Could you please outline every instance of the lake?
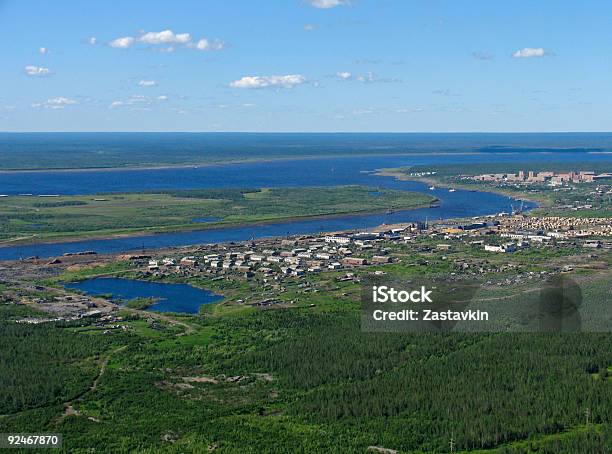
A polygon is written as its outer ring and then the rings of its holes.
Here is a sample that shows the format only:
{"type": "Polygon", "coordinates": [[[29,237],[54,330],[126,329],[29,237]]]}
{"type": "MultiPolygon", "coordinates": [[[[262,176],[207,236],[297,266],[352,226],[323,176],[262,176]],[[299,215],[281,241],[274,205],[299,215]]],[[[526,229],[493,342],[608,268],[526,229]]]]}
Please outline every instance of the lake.
{"type": "Polygon", "coordinates": [[[220,301],[223,297],[208,290],[198,288],[185,284],[162,283],[118,278],[94,278],[77,282],[67,283],[63,286],[72,289],[77,289],[91,296],[106,294],[112,294],[112,301],[121,304],[136,298],[154,298],[158,300],[146,310],[160,312],[171,312],[191,314],[197,314],[201,305],[220,301]]]}

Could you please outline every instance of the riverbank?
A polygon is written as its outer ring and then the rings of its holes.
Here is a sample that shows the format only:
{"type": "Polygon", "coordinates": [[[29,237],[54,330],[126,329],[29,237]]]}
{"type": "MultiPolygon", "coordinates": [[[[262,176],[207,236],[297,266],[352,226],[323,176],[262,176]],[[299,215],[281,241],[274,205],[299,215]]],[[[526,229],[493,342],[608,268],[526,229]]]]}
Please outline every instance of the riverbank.
{"type": "Polygon", "coordinates": [[[261,226],[276,223],[307,221],[426,208],[437,202],[436,198],[429,195],[414,192],[351,186],[332,188],[315,188],[240,190],[209,190],[181,191],[159,194],[136,193],[99,196],[74,196],[45,199],[14,197],[3,199],[0,205],[0,213],[10,218],[12,223],[4,227],[6,233],[13,229],[18,236],[0,241],[0,247],[34,244],[48,244],[86,240],[118,239],[177,232],[203,231],[217,229],[261,226]],[[211,221],[198,221],[203,215],[211,221]]]}
{"type": "MultiPolygon", "coordinates": [[[[140,230],[132,232],[120,232],[105,234],[92,233],[91,235],[75,236],[72,235],[64,237],[49,238],[39,241],[32,241],[36,237],[0,241],[0,250],[5,247],[24,245],[49,244],[55,244],[68,243],[85,240],[99,240],[126,239],[142,237],[159,234],[171,233],[207,231],[222,228],[230,228],[263,226],[275,224],[280,222],[285,223],[304,221],[329,220],[353,216],[371,215],[387,213],[385,210],[375,210],[373,211],[361,211],[323,215],[301,216],[295,216],[284,218],[274,218],[252,222],[243,223],[235,222],[208,224],[200,226],[188,225],[190,226],[174,226],[166,228],[156,228],[149,230],[140,230]]],[[[410,211],[422,208],[427,208],[435,204],[437,200],[434,198],[431,204],[399,209],[396,211],[410,211]]]]}
{"type": "Polygon", "coordinates": [[[544,195],[538,196],[531,194],[527,194],[521,191],[513,191],[502,188],[476,187],[473,185],[453,182],[452,184],[434,176],[420,177],[412,177],[408,175],[401,169],[387,168],[389,169],[380,169],[376,171],[375,175],[379,176],[392,177],[400,181],[409,181],[418,182],[433,186],[437,185],[443,187],[451,189],[460,189],[475,192],[492,193],[520,199],[538,204],[538,209],[549,208],[552,206],[552,201],[544,195]]]}

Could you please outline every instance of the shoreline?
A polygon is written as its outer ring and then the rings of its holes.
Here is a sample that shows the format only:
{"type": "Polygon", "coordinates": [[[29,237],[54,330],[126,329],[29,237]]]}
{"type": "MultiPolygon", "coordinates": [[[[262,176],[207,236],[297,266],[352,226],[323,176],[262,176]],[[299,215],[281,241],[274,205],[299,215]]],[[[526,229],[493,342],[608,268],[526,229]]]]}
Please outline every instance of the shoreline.
{"type": "MultiPolygon", "coordinates": [[[[12,168],[0,169],[0,174],[37,173],[54,173],[132,171],[160,170],[183,169],[243,164],[324,159],[376,157],[399,157],[422,156],[452,156],[487,155],[492,154],[517,155],[523,153],[520,149],[509,151],[480,151],[477,149],[468,151],[410,151],[390,153],[365,152],[315,155],[268,157],[242,158],[223,160],[224,159],[199,162],[198,161],[172,164],[173,163],[159,164],[131,164],[88,167],[28,168],[12,168]]],[[[605,155],[612,154],[612,151],[585,151],[584,154],[598,154],[605,155]]],[[[550,151],[536,151],[532,154],[548,154],[550,151]]],[[[562,152],[567,149],[560,148],[554,151],[562,152]]]]}
{"type": "MultiPolygon", "coordinates": [[[[231,228],[250,227],[280,223],[288,223],[307,220],[330,219],[344,217],[358,216],[366,214],[371,214],[386,213],[387,209],[373,210],[354,211],[343,213],[324,214],[316,215],[292,216],[283,218],[267,219],[251,222],[242,223],[238,222],[218,223],[212,223],[207,226],[186,226],[183,228],[174,228],[169,227],[168,230],[143,231],[118,233],[112,234],[75,237],[68,237],[60,239],[48,239],[41,241],[24,241],[21,239],[12,239],[0,241],[0,250],[13,247],[50,244],[75,243],[85,241],[111,240],[125,238],[134,238],[173,233],[192,232],[231,228]]],[[[393,212],[404,211],[409,211],[426,208],[430,208],[434,204],[439,202],[439,199],[434,197],[428,204],[422,204],[407,208],[397,208],[393,212]]]]}
{"type": "Polygon", "coordinates": [[[384,153],[380,154],[374,153],[341,154],[317,155],[309,155],[294,157],[289,156],[276,158],[250,158],[215,161],[198,163],[199,162],[176,164],[144,165],[131,165],[99,167],[70,167],[45,169],[31,168],[0,169],[0,175],[5,174],[38,173],[58,173],[91,172],[138,171],[183,169],[221,166],[228,165],[291,161],[296,161],[322,159],[350,158],[371,157],[402,157],[430,155],[439,156],[481,155],[485,153],[475,151],[473,152],[412,152],[384,153]]]}
{"type": "Polygon", "coordinates": [[[520,194],[516,194],[503,189],[475,188],[459,183],[453,183],[450,187],[447,183],[439,181],[434,178],[424,177],[420,178],[414,177],[410,177],[400,172],[395,172],[391,169],[378,169],[375,174],[378,176],[392,177],[400,181],[407,181],[418,182],[431,185],[437,185],[443,188],[453,188],[473,192],[480,192],[491,193],[505,196],[538,204],[534,209],[545,208],[549,207],[549,201],[544,198],[539,198],[528,195],[520,194]]]}

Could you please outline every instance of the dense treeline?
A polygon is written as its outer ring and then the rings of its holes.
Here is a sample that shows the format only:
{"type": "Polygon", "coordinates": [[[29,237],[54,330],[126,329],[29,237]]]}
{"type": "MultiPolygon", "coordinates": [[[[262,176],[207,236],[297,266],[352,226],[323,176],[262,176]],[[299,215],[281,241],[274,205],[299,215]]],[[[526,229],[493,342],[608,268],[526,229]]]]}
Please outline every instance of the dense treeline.
{"type": "MultiPolygon", "coordinates": [[[[488,448],[507,442],[528,438],[532,433],[555,433],[585,422],[585,411],[589,411],[591,423],[609,422],[612,418],[612,389],[610,381],[595,380],[591,374],[604,370],[612,363],[612,353],[609,348],[612,336],[592,334],[535,335],[530,334],[476,335],[445,334],[411,335],[361,333],[356,319],[333,316],[320,316],[301,321],[300,335],[247,353],[241,363],[242,367],[266,370],[280,375],[296,396],[289,408],[292,414],[313,421],[350,426],[365,426],[375,433],[385,433],[391,445],[405,449],[443,449],[452,433],[461,449],[488,448]],[[391,432],[386,429],[390,417],[398,424],[391,432]]],[[[291,314],[268,314],[268,321],[286,327],[292,325],[291,314]]]]}
{"type": "Polygon", "coordinates": [[[38,202],[33,204],[34,207],[39,208],[52,208],[59,207],[76,206],[80,206],[87,205],[87,202],[80,200],[63,200],[65,201],[51,202],[38,202]]]}
{"type": "Polygon", "coordinates": [[[185,198],[221,199],[235,201],[239,201],[243,199],[245,194],[254,193],[259,191],[259,189],[247,188],[210,188],[206,189],[194,189],[155,191],[149,191],[149,193],[161,193],[170,195],[174,197],[185,198]]]}
{"type": "Polygon", "coordinates": [[[53,325],[48,324],[32,325],[0,322],[0,390],[0,414],[10,414],[34,407],[45,406],[62,402],[77,394],[90,384],[99,369],[92,359],[110,345],[106,339],[97,339],[68,332],[53,325]],[[90,357],[92,361],[81,361],[90,357]]]}
{"type": "Polygon", "coordinates": [[[610,335],[378,334],[361,333],[356,310],[317,313],[308,309],[261,311],[245,315],[217,318],[204,315],[189,321],[197,328],[193,334],[177,336],[175,330],[142,328],[138,335],[75,333],[58,326],[1,326],[12,347],[2,352],[2,358],[24,357],[28,360],[3,369],[3,384],[13,379],[13,390],[38,396],[33,406],[44,406],[0,420],[0,431],[47,430],[61,431],[70,453],[94,449],[104,452],[202,452],[211,447],[223,452],[319,452],[363,452],[367,446],[376,445],[404,451],[447,452],[451,436],[458,451],[495,447],[499,453],[540,452],[544,453],[603,452],[610,446],[610,424],[612,408],[612,382],[601,373],[611,364],[610,335]],[[111,344],[127,346],[111,356],[104,376],[75,408],[80,415],[57,420],[63,409],[59,404],[88,388],[96,371],[87,367],[101,350],[116,351],[111,344]],[[45,363],[45,379],[59,386],[54,392],[44,391],[43,379],[30,364],[45,363]]]}

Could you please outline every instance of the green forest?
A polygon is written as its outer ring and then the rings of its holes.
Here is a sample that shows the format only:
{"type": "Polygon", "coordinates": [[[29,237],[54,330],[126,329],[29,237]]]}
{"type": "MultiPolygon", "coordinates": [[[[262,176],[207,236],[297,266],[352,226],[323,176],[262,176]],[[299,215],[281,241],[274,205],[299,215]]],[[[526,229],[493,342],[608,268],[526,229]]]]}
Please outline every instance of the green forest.
{"type": "Polygon", "coordinates": [[[0,382],[3,390],[0,408],[0,431],[56,431],[64,434],[64,449],[68,452],[90,452],[90,447],[102,452],[294,452],[364,452],[368,446],[381,446],[405,452],[447,452],[451,438],[458,452],[481,450],[503,453],[533,452],[548,453],[604,452],[611,447],[612,385],[607,368],[612,365],[611,338],[610,334],[371,334],[360,332],[357,307],[350,303],[316,311],[309,309],[254,311],[222,317],[207,314],[183,318],[194,330],[188,333],[135,316],[127,316],[125,323],[134,329],[105,335],[93,326],[95,319],[87,323],[28,325],[9,323],[12,313],[7,304],[1,312],[5,321],[0,324],[3,347],[0,359],[0,382]],[[74,410],[66,415],[68,403],[74,410]]]}

